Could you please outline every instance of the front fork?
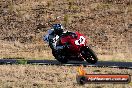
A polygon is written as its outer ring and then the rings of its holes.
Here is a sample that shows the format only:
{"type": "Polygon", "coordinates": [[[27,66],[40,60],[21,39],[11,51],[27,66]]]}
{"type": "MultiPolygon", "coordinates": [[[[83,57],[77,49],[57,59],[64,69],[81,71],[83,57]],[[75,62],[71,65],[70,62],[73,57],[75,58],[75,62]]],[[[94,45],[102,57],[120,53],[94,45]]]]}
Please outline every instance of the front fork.
{"type": "Polygon", "coordinates": [[[81,55],[83,54],[79,53],[78,58],[81,58],[84,62],[85,58],[81,55]]]}
{"type": "Polygon", "coordinates": [[[80,50],[79,57],[81,57],[81,59],[85,61],[85,59],[82,54],[84,54],[86,53],[82,50],[87,47],[89,46],[82,46],[84,47],[80,47],[80,50]]]}

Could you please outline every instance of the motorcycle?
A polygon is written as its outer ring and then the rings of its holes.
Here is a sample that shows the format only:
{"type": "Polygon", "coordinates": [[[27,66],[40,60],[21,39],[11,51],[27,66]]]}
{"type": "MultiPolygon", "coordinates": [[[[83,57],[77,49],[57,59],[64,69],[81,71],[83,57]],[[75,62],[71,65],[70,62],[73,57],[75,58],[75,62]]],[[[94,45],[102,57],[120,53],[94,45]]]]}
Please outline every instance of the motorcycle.
{"type": "Polygon", "coordinates": [[[95,64],[98,60],[97,56],[94,51],[87,46],[86,45],[86,40],[85,36],[79,33],[79,32],[72,33],[68,32],[70,33],[66,33],[59,37],[57,44],[58,45],[64,46],[65,47],[61,50],[62,49],[56,50],[52,49],[52,53],[55,58],[56,59],[60,62],[62,63],[66,63],[70,60],[81,61],[87,61],[88,63],[95,64]]]}

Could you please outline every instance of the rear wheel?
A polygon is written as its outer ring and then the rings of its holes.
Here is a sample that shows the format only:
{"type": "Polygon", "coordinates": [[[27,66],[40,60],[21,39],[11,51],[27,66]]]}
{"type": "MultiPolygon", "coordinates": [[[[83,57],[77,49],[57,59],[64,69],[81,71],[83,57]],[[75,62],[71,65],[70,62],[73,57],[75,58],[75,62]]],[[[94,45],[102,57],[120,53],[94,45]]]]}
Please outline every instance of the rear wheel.
{"type": "Polygon", "coordinates": [[[59,62],[63,63],[67,63],[68,61],[68,59],[64,56],[59,56],[56,58],[59,62]]]}
{"type": "Polygon", "coordinates": [[[81,53],[85,60],[89,63],[93,64],[97,63],[98,59],[94,51],[88,47],[84,47],[81,49],[81,53]]]}
{"type": "Polygon", "coordinates": [[[62,51],[60,51],[58,52],[54,50],[52,50],[52,53],[56,60],[57,60],[62,63],[67,63],[68,61],[67,57],[62,55],[60,54],[62,53],[58,53],[62,51]]]}

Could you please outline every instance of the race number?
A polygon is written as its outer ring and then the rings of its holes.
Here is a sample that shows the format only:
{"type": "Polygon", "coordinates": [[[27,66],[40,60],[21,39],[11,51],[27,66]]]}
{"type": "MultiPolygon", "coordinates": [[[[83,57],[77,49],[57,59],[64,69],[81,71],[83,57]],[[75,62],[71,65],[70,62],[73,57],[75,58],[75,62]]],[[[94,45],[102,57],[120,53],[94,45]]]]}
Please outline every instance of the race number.
{"type": "Polygon", "coordinates": [[[82,36],[80,36],[79,40],[76,40],[75,43],[77,45],[85,44],[85,40],[87,40],[82,36]]]}
{"type": "Polygon", "coordinates": [[[58,41],[59,37],[57,34],[53,39],[53,43],[55,47],[56,46],[58,41]]]}

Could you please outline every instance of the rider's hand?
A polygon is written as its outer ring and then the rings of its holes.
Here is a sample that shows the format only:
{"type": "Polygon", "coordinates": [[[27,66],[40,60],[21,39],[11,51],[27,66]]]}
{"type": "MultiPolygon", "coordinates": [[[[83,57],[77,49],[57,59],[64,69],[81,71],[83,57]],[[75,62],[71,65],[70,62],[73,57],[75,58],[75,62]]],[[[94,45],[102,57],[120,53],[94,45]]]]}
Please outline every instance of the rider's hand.
{"type": "Polygon", "coordinates": [[[77,36],[74,32],[72,35],[73,38],[77,38],[77,36]]]}

